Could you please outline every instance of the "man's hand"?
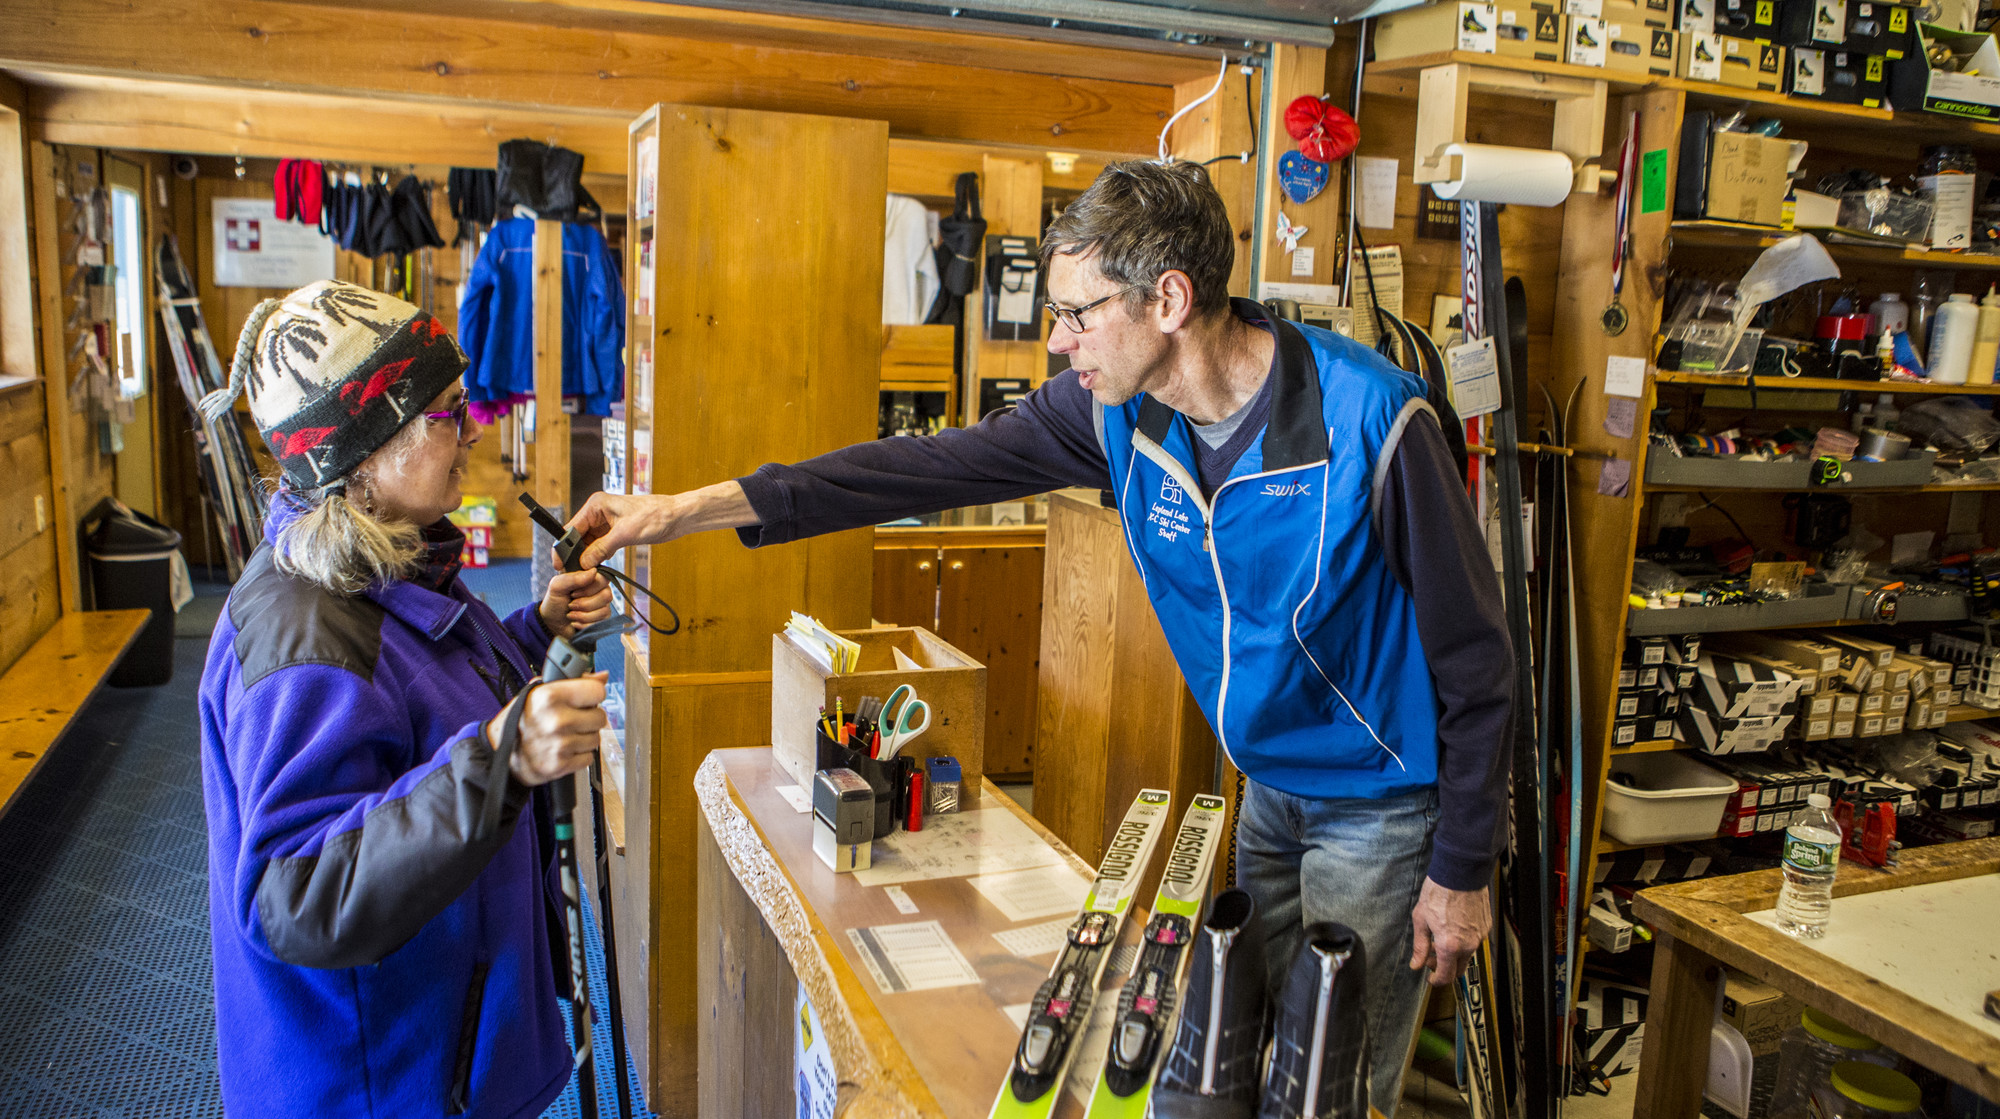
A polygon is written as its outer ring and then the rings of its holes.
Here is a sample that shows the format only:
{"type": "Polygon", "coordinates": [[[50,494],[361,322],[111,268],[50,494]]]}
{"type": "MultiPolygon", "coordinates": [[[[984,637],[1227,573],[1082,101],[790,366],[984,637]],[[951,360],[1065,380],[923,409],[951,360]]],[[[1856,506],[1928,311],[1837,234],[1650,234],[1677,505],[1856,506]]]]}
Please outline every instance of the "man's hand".
{"type": "Polygon", "coordinates": [[[558,573],[553,577],[538,612],[545,627],[554,636],[568,638],[581,629],[610,616],[612,600],[608,579],[601,572],[590,570],[558,573]]]}
{"type": "Polygon", "coordinates": [[[1491,906],[1486,886],[1474,891],[1449,890],[1426,878],[1412,914],[1414,938],[1409,967],[1414,970],[1431,969],[1430,983],[1435,987],[1449,986],[1466,970],[1491,927],[1491,906]]]}
{"type": "Polygon", "coordinates": [[[566,527],[579,529],[588,543],[582,557],[583,566],[590,569],[607,560],[623,547],[664,543],[695,532],[753,525],[760,523],[740,485],[733,480],[674,495],[619,495],[600,492],[592,495],[566,527]]]}
{"type": "MultiPolygon", "coordinates": [[[[538,786],[587,768],[597,748],[600,729],[609,724],[600,706],[605,697],[608,672],[595,672],[576,679],[553,681],[537,686],[528,695],[520,723],[517,747],[508,762],[513,779],[525,786],[538,786]]],[[[486,726],[488,742],[498,743],[505,710],[486,726]]]]}

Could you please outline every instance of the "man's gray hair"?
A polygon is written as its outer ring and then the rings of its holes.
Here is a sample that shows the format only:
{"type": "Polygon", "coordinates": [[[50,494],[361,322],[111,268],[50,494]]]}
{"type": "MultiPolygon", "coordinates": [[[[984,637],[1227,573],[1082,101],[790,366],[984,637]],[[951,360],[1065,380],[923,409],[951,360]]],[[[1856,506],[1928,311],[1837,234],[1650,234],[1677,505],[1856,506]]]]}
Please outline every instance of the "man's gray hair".
{"type": "Polygon", "coordinates": [[[1154,298],[1154,284],[1168,271],[1181,270],[1191,281],[1196,315],[1204,317],[1227,310],[1229,298],[1227,287],[1234,259],[1235,234],[1224,202],[1199,163],[1137,160],[1109,164],[1090,187],[1059,215],[1046,230],[1041,249],[1044,270],[1055,255],[1091,255],[1102,276],[1122,286],[1140,286],[1125,299],[1134,310],[1154,298]]]}

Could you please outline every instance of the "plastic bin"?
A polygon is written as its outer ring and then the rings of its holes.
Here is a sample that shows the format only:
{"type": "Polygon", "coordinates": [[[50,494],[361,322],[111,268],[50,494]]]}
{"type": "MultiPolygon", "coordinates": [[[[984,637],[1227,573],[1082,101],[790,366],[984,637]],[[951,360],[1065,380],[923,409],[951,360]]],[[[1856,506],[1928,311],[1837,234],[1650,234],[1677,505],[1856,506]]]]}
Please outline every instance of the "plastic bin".
{"type": "Polygon", "coordinates": [[[1615,757],[1607,784],[1602,830],[1622,844],[1645,845],[1689,841],[1713,837],[1718,831],[1727,802],[1738,791],[1738,781],[1675,751],[1615,757]],[[1629,774],[1639,788],[1620,779],[1629,774]]]}
{"type": "Polygon", "coordinates": [[[182,538],[178,532],[114,500],[106,499],[84,520],[84,537],[95,609],[147,608],[153,611],[148,622],[108,680],[115,687],[155,686],[172,680],[174,663],[174,617],[173,572],[182,538]]]}

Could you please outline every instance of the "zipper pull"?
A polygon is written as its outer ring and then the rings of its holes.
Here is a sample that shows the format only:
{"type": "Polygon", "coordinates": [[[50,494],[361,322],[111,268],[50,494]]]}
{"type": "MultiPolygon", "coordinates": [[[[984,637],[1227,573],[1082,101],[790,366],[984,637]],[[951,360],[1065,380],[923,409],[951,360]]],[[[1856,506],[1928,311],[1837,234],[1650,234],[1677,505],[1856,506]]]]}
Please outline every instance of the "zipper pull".
{"type": "Polygon", "coordinates": [[[1212,525],[1205,524],[1203,546],[1205,552],[1213,552],[1213,540],[1212,525]]]}

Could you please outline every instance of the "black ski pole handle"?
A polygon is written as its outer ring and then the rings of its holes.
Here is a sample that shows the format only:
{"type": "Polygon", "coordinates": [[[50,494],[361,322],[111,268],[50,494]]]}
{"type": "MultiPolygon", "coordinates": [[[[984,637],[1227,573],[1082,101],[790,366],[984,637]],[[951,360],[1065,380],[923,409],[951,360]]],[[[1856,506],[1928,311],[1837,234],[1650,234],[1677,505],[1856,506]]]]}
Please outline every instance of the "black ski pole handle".
{"type": "MultiPolygon", "coordinates": [[[[557,559],[565,573],[582,570],[581,558],[585,545],[579,529],[566,529],[550,510],[538,503],[530,494],[524,492],[518,495],[520,501],[529,511],[532,520],[555,540],[554,548],[557,559]]],[[[628,588],[627,599],[632,602],[630,591],[643,594],[668,612],[673,620],[672,628],[663,628],[647,620],[644,624],[663,636],[670,636],[678,632],[680,625],[678,613],[672,606],[649,589],[607,563],[600,563],[597,569],[610,581],[616,581],[628,588]]]]}

